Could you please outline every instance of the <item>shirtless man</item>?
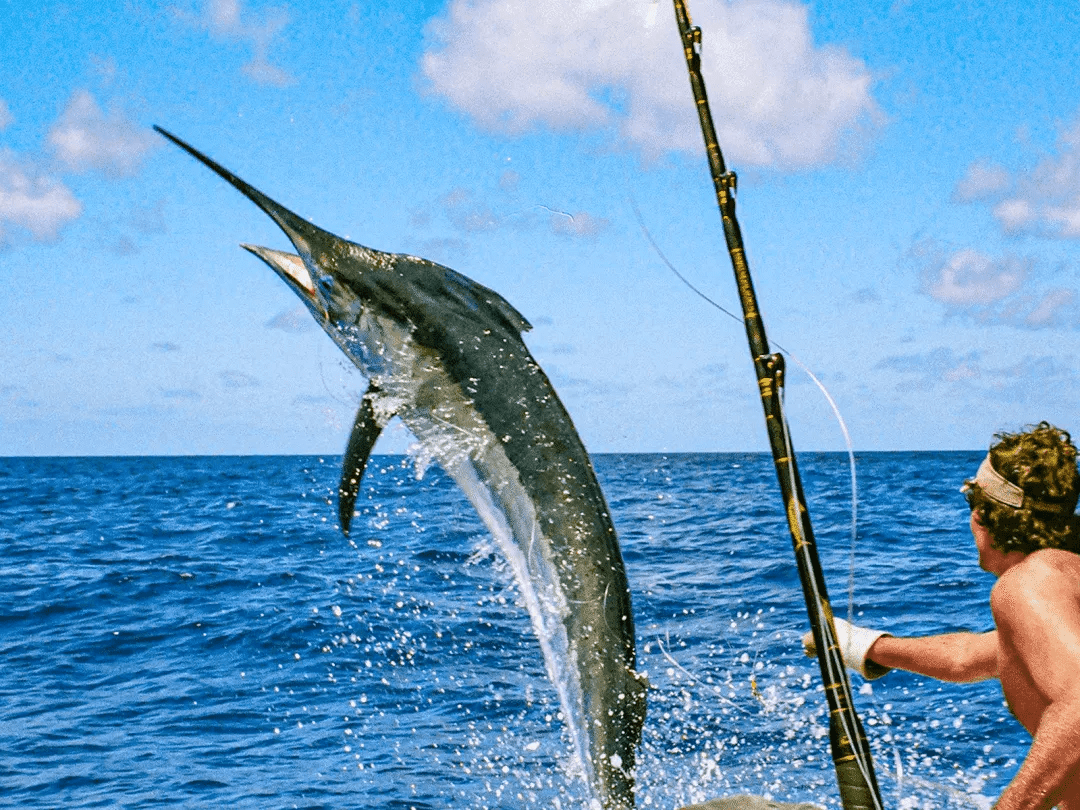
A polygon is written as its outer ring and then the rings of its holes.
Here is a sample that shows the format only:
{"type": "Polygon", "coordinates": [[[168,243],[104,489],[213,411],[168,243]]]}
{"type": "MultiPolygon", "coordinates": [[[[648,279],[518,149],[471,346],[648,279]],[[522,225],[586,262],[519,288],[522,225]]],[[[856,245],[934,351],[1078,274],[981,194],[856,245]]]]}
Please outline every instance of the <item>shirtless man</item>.
{"type": "Polygon", "coordinates": [[[1044,422],[1016,434],[1000,433],[974,479],[965,482],[964,490],[971,509],[970,527],[979,556],[980,567],[998,577],[989,597],[996,630],[983,634],[957,633],[905,639],[835,620],[839,645],[848,666],[868,677],[879,677],[893,667],[946,681],[967,682],[998,678],[1011,711],[1034,738],[1026,759],[995,805],[996,810],[1044,810],[1056,806],[1062,810],[1080,810],[1080,520],[1074,514],[1080,488],[1076,448],[1066,433],[1044,422]]]}

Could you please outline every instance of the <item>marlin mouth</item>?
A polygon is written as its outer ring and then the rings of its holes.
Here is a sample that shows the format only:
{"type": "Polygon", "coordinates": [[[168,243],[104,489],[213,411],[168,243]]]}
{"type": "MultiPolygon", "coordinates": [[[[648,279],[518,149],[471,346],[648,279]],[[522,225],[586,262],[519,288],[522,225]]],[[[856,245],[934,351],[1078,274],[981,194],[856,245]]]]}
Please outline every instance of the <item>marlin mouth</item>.
{"type": "Polygon", "coordinates": [[[274,259],[273,266],[280,269],[280,273],[286,282],[305,298],[313,300],[316,296],[316,289],[309,272],[302,259],[297,255],[245,243],[240,246],[270,264],[270,256],[274,259]]]}

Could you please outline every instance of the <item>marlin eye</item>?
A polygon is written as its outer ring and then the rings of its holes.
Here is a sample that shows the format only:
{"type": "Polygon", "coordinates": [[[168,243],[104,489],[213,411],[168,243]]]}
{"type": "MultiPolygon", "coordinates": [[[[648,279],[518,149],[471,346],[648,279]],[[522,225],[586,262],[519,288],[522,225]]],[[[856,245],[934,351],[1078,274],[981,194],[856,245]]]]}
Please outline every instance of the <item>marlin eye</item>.
{"type": "Polygon", "coordinates": [[[323,297],[328,297],[332,292],[334,284],[333,277],[328,275],[320,275],[316,283],[323,297]]]}

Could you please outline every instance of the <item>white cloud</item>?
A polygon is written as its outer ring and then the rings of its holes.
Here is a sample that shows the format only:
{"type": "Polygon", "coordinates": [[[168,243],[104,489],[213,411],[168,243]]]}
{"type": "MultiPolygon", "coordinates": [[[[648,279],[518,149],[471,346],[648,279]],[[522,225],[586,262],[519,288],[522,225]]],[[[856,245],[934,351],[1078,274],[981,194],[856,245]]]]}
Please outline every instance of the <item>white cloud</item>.
{"type": "Polygon", "coordinates": [[[240,3],[236,0],[209,0],[204,5],[204,20],[211,32],[219,36],[235,34],[242,29],[240,17],[240,3]]]}
{"type": "MultiPolygon", "coordinates": [[[[49,156],[20,154],[8,149],[0,149],[0,246],[9,240],[8,231],[13,227],[25,230],[38,242],[57,239],[63,227],[81,215],[84,206],[57,174],[63,172],[81,173],[90,170],[97,170],[114,177],[134,174],[138,171],[147,153],[158,145],[150,130],[140,128],[116,108],[105,113],[88,90],[74,91],[47,136],[49,156]],[[43,171],[40,166],[52,163],[51,171],[43,171]]],[[[125,256],[137,248],[127,236],[113,242],[112,248],[125,256]]],[[[0,131],[11,122],[12,118],[4,101],[0,98],[0,131]]],[[[140,214],[140,225],[150,219],[146,214],[140,214]]],[[[158,209],[157,220],[163,220],[158,209]]]]}
{"type": "MultiPolygon", "coordinates": [[[[1011,387],[1019,394],[1024,394],[1040,399],[1046,396],[1044,385],[1051,380],[1075,380],[1076,372],[1067,360],[1063,360],[1058,354],[1040,356],[1026,356],[1016,363],[991,370],[994,388],[999,389],[1011,387]]],[[[1054,388],[1065,391],[1074,390],[1074,386],[1062,386],[1055,383],[1054,388]]]]}
{"type": "Polygon", "coordinates": [[[1044,209],[1043,214],[1045,220],[1058,237],[1071,239],[1080,238],[1080,193],[1077,198],[1071,204],[1059,206],[1048,206],[1044,209]]]}
{"type": "MultiPolygon", "coordinates": [[[[564,132],[615,128],[622,139],[651,157],[675,149],[700,154],[702,144],[677,27],[669,8],[650,25],[648,16],[657,14],[655,1],[639,0],[452,0],[447,12],[429,24],[429,46],[422,60],[422,71],[432,93],[441,96],[489,130],[518,134],[541,126],[564,132]]],[[[722,150],[733,164],[794,168],[831,162],[843,152],[847,142],[881,117],[870,92],[871,76],[863,63],[839,47],[814,44],[806,6],[792,0],[703,0],[694,7],[695,21],[704,30],[703,67],[722,150]]]]}
{"type": "Polygon", "coordinates": [[[995,260],[975,250],[965,249],[953,254],[937,267],[930,270],[924,277],[924,291],[937,300],[952,306],[963,308],[995,304],[1018,291],[1027,273],[1026,263],[1016,259],[995,260]]]}
{"type": "Polygon", "coordinates": [[[4,241],[7,226],[14,225],[29,231],[37,241],[49,241],[57,238],[62,227],[79,216],[83,207],[70,190],[58,179],[40,174],[23,164],[12,151],[0,149],[0,242],[4,241]]]}
{"type": "Polygon", "coordinates": [[[0,99],[0,132],[4,131],[14,120],[7,104],[3,99],[0,99]]]}
{"type": "Polygon", "coordinates": [[[1075,327],[1080,321],[1080,308],[1075,290],[1063,288],[1042,288],[1035,277],[1033,260],[1014,257],[992,258],[971,248],[956,252],[929,265],[923,274],[922,291],[948,306],[952,314],[962,314],[981,324],[998,324],[1029,329],[1075,327]]]}
{"type": "Polygon", "coordinates": [[[1024,318],[1024,324],[1032,328],[1041,328],[1069,322],[1074,320],[1076,295],[1074,291],[1062,288],[1057,288],[1046,292],[1030,312],[1024,318]]]}
{"type": "Polygon", "coordinates": [[[1045,156],[1029,174],[1017,178],[1015,193],[1000,202],[992,211],[1005,233],[1033,232],[1046,236],[1068,239],[1080,239],[1080,114],[1076,122],[1059,136],[1056,152],[1045,156]]]}
{"type": "Polygon", "coordinates": [[[1009,174],[1003,167],[981,161],[975,161],[967,170],[964,177],[958,183],[953,194],[953,200],[957,202],[972,202],[993,199],[1005,191],[1009,184],[1009,174]]]}
{"type": "Polygon", "coordinates": [[[1014,198],[1001,201],[993,209],[993,215],[1005,232],[1011,234],[1019,233],[1037,220],[1037,214],[1031,203],[1026,200],[1014,198]]]}
{"type": "Polygon", "coordinates": [[[157,145],[150,131],[140,128],[114,109],[107,116],[87,90],[76,90],[60,117],[48,134],[48,141],[59,161],[72,171],[79,172],[94,169],[116,176],[132,175],[137,172],[146,154],[157,145]]]}
{"type": "Polygon", "coordinates": [[[177,10],[177,16],[196,27],[206,30],[217,40],[242,42],[251,48],[252,60],[243,66],[242,73],[257,84],[279,87],[295,84],[295,79],[286,71],[270,62],[270,54],[276,50],[278,39],[290,20],[288,12],[280,8],[268,9],[256,16],[244,8],[240,0],[204,0],[201,12],[195,15],[177,10]]]}

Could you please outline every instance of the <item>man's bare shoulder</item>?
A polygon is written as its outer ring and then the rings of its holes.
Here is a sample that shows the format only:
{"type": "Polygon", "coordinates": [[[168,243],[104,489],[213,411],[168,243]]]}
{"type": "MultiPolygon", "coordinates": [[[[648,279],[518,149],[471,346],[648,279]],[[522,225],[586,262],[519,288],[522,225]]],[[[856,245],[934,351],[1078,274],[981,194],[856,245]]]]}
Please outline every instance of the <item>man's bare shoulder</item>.
{"type": "Polygon", "coordinates": [[[1080,554],[1060,549],[1052,549],[1048,548],[1038,550],[1030,554],[1006,574],[1016,571],[1018,576],[1035,579],[1046,578],[1053,580],[1062,577],[1070,580],[1075,579],[1080,586],[1080,554]]]}
{"type": "Polygon", "coordinates": [[[1012,566],[1000,576],[991,593],[991,606],[995,613],[1025,605],[1068,602],[1074,604],[1080,603],[1080,555],[1059,549],[1040,549],[1028,555],[1020,562],[1012,566]]]}

